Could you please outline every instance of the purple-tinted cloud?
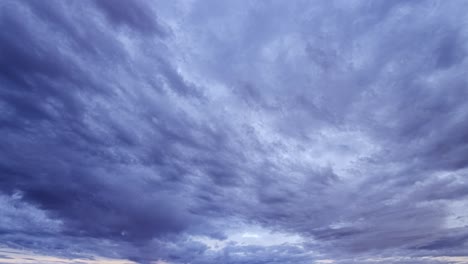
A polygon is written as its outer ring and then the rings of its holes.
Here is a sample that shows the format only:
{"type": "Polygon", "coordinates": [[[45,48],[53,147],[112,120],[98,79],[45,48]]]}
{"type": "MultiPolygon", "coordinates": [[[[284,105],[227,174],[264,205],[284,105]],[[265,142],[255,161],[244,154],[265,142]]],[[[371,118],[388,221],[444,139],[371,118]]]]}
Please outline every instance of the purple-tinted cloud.
{"type": "MultiPolygon", "coordinates": [[[[71,259],[102,258],[125,259],[138,263],[235,263],[465,263],[468,253],[467,128],[468,108],[467,51],[468,29],[466,25],[468,4],[463,1],[291,1],[178,1],[166,2],[90,0],[86,1],[5,1],[0,4],[0,248],[28,250],[33,255],[71,259]]],[[[0,261],[12,257],[1,252],[0,261]]]]}

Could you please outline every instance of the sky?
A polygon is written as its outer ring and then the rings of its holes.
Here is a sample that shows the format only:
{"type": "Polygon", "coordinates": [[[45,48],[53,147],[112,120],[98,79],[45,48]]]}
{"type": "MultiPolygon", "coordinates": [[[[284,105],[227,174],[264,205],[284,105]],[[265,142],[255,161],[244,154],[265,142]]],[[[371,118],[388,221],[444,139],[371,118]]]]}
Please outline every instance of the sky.
{"type": "Polygon", "coordinates": [[[461,264],[468,262],[468,0],[375,1],[371,0],[175,0],[171,1],[121,0],[1,0],[0,5],[0,263],[193,264],[345,264],[362,263],[461,264]]]}

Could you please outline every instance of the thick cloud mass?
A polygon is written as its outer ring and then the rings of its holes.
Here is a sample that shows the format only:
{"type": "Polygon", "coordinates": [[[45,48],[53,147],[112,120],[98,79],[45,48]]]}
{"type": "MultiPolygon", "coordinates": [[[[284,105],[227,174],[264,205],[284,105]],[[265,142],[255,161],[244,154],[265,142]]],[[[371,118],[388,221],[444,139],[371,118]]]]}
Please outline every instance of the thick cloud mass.
{"type": "MultiPolygon", "coordinates": [[[[227,1],[207,0],[180,1],[72,0],[22,1],[4,0],[0,2],[0,249],[27,250],[33,254],[64,259],[85,258],[91,259],[106,258],[125,259],[140,263],[246,264],[281,263],[468,263],[468,2],[463,0],[443,1],[346,1],[227,1]]],[[[2,251],[0,262],[12,257],[2,251]]]]}

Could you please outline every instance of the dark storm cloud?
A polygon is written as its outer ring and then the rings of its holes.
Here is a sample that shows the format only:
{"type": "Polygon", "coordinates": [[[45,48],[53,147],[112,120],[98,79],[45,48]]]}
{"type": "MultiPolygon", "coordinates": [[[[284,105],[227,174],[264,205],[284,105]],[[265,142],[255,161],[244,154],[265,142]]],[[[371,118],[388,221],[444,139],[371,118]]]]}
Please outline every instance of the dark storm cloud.
{"type": "MultiPolygon", "coordinates": [[[[90,100],[117,98],[116,91],[120,81],[110,82],[105,78],[112,78],[100,67],[106,67],[108,59],[125,67],[126,55],[107,51],[101,53],[99,49],[114,49],[122,51],[122,44],[116,44],[117,39],[109,39],[109,33],[97,38],[107,47],[100,47],[90,55],[74,46],[56,45],[61,42],[75,44],[83,41],[69,27],[86,26],[86,22],[70,21],[74,11],[86,10],[93,7],[82,2],[73,2],[78,10],[69,10],[51,2],[47,3],[48,7],[39,7],[37,2],[25,3],[6,2],[2,12],[2,48],[2,113],[2,189],[7,193],[18,192],[24,200],[36,205],[66,222],[65,232],[78,235],[120,237],[128,235],[132,239],[150,239],[153,235],[182,230],[192,220],[177,209],[184,206],[183,198],[170,193],[166,190],[151,189],[146,180],[141,177],[131,178],[131,168],[125,173],[125,165],[148,160],[151,166],[168,157],[170,149],[156,152],[158,148],[163,148],[164,142],[180,141],[184,140],[190,143],[190,138],[170,131],[162,127],[159,132],[162,141],[159,145],[156,135],[153,142],[155,150],[151,148],[145,150],[141,157],[131,157],[135,154],[125,149],[140,144],[134,138],[135,132],[130,129],[131,125],[112,121],[115,116],[96,105],[88,105],[90,100]],[[57,27],[64,26],[64,33],[45,35],[39,33],[57,27]],[[91,58],[93,63],[88,65],[84,61],[91,58]],[[118,171],[114,165],[124,166],[118,171]],[[92,120],[96,117],[103,120],[92,120]]],[[[167,114],[142,106],[140,118],[167,114]]],[[[86,34],[100,36],[99,28],[90,28],[86,34]]],[[[161,179],[170,175],[161,171],[161,179]]],[[[177,123],[183,123],[176,118],[172,127],[177,123]]],[[[178,166],[170,166],[174,171],[178,166]]]]}
{"type": "Polygon", "coordinates": [[[230,1],[157,2],[133,1],[49,1],[5,1],[0,4],[0,208],[0,241],[4,247],[31,250],[39,254],[72,258],[90,255],[129,259],[142,264],[162,260],[172,263],[327,263],[328,259],[340,263],[384,262],[396,263],[447,263],[449,256],[467,256],[467,128],[468,102],[466,46],[468,31],[465,25],[467,5],[464,1],[324,1],[313,4],[307,1],[280,2],[230,1]],[[270,239],[261,228],[279,237],[270,239]]]}

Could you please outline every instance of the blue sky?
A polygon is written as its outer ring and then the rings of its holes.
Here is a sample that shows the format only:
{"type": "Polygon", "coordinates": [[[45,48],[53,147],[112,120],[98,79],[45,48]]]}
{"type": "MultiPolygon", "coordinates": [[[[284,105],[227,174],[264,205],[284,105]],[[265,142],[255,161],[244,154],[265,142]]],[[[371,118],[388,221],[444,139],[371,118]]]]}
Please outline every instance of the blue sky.
{"type": "Polygon", "coordinates": [[[468,1],[398,1],[343,0],[325,1],[233,1],[204,0],[158,1],[117,0],[23,1],[3,0],[0,7],[0,263],[120,263],[169,264],[364,263],[468,263],[468,59],[468,1]]]}

